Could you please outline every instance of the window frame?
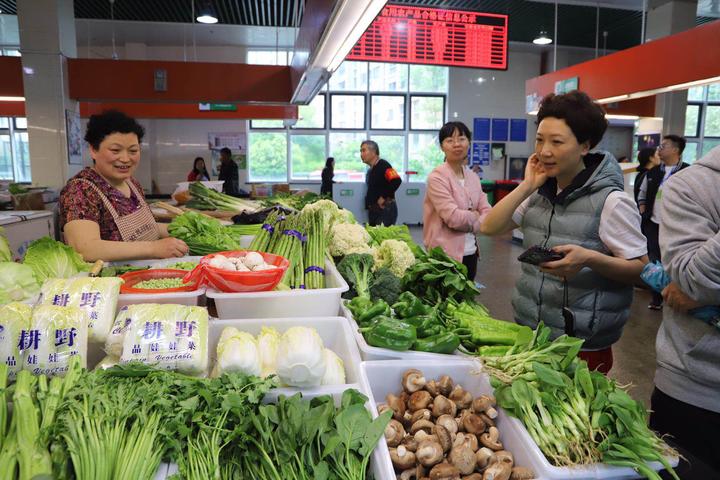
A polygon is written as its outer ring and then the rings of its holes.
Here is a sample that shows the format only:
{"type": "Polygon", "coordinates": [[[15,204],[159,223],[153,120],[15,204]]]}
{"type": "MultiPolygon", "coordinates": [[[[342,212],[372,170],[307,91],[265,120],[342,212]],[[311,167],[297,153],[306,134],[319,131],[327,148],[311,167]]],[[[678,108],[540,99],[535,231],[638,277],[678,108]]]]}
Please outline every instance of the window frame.
{"type": "Polygon", "coordinates": [[[329,94],[330,100],[329,105],[330,115],[329,130],[334,131],[368,131],[368,92],[344,92],[346,91],[334,92],[330,91],[329,94]],[[334,127],[333,122],[334,114],[332,101],[336,96],[363,97],[363,123],[362,127],[334,127]]]}
{"type": "Polygon", "coordinates": [[[438,129],[418,128],[413,128],[412,120],[413,116],[413,109],[412,100],[414,97],[437,98],[441,98],[443,102],[442,111],[442,119],[440,123],[441,128],[446,122],[447,114],[447,95],[437,94],[414,94],[408,93],[409,100],[408,104],[409,112],[409,124],[408,133],[416,132],[420,132],[437,131],[440,127],[438,129]]]}
{"type": "Polygon", "coordinates": [[[290,148],[289,139],[287,134],[289,129],[283,128],[281,129],[277,128],[271,129],[261,128],[259,129],[253,129],[259,131],[257,133],[263,134],[272,133],[284,133],[286,138],[286,149],[285,153],[286,171],[286,180],[284,181],[262,180],[252,179],[251,174],[251,137],[253,133],[252,130],[247,129],[247,183],[251,184],[280,183],[288,183],[290,163],[289,165],[290,148]]]}
{"type": "MultiPolygon", "coordinates": [[[[703,116],[704,111],[703,104],[699,102],[694,101],[692,102],[688,102],[686,106],[685,120],[687,121],[687,107],[696,106],[698,107],[697,122],[696,122],[694,135],[683,135],[687,138],[700,138],[700,133],[701,127],[704,123],[704,114],[703,116]]],[[[685,128],[687,129],[687,124],[685,128]]]]}
{"type": "MultiPolygon", "coordinates": [[[[298,127],[295,125],[290,125],[290,130],[294,132],[304,130],[311,130],[316,131],[327,130],[329,126],[328,117],[329,104],[328,99],[329,95],[326,93],[318,93],[314,99],[321,96],[324,97],[323,120],[323,127],[312,127],[302,126],[298,127]]],[[[299,106],[298,108],[298,117],[299,115],[299,106]]]]}
{"type": "Polygon", "coordinates": [[[292,150],[292,138],[296,136],[312,136],[323,137],[324,141],[324,159],[322,162],[324,169],[324,163],[329,155],[329,145],[327,132],[319,132],[318,129],[299,129],[297,130],[291,130],[288,134],[288,165],[287,169],[288,173],[288,183],[294,182],[301,183],[320,183],[321,180],[306,179],[294,177],[293,159],[292,150]]]}
{"type": "Polygon", "coordinates": [[[377,93],[373,92],[368,94],[369,100],[368,99],[369,115],[369,126],[368,130],[372,131],[404,131],[408,130],[408,104],[409,96],[406,94],[401,94],[377,93]],[[373,128],[372,122],[373,114],[373,97],[398,97],[403,99],[403,120],[401,128],[391,128],[387,127],[377,128],[373,128]]]}
{"type": "Polygon", "coordinates": [[[284,130],[286,129],[285,122],[284,120],[274,119],[265,119],[259,118],[261,119],[250,119],[249,122],[249,127],[248,131],[255,130],[261,130],[265,131],[272,130],[284,130]],[[253,122],[258,120],[262,121],[263,120],[277,120],[283,123],[283,127],[259,127],[253,126],[253,122]]]}

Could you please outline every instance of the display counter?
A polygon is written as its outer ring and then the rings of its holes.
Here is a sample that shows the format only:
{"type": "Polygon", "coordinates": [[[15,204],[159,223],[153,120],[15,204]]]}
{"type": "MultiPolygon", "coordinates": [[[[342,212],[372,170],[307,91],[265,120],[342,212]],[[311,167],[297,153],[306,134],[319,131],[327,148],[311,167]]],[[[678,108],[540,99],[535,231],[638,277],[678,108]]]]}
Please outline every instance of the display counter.
{"type": "MultiPolygon", "coordinates": [[[[422,207],[426,189],[426,184],[418,182],[403,182],[395,194],[398,207],[398,215],[397,224],[422,224],[422,207]]],[[[358,182],[349,182],[347,183],[335,183],[333,186],[333,200],[341,207],[351,211],[359,223],[367,223],[368,219],[364,204],[366,189],[366,184],[358,182]]]]}
{"type": "Polygon", "coordinates": [[[55,239],[55,228],[53,215],[53,211],[41,210],[33,210],[31,211],[6,211],[0,212],[0,226],[4,228],[13,256],[17,259],[21,258],[24,253],[27,244],[43,236],[49,236],[55,239]]]}

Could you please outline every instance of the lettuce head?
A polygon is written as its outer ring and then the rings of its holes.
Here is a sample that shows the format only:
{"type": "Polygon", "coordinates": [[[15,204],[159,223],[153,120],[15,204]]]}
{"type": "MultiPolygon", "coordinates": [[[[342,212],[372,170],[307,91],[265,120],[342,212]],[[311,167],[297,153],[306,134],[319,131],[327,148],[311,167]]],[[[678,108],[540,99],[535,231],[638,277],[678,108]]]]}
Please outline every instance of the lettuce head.
{"type": "Polygon", "coordinates": [[[38,282],[42,284],[49,278],[68,278],[78,273],[90,270],[90,265],[85,262],[80,254],[79,254],[71,247],[48,237],[43,237],[30,244],[24,258],[23,263],[31,267],[38,282]]]}
{"type": "Polygon", "coordinates": [[[40,286],[36,280],[32,268],[26,265],[13,262],[0,262],[0,305],[15,301],[21,301],[32,298],[38,293],[40,286]]]}

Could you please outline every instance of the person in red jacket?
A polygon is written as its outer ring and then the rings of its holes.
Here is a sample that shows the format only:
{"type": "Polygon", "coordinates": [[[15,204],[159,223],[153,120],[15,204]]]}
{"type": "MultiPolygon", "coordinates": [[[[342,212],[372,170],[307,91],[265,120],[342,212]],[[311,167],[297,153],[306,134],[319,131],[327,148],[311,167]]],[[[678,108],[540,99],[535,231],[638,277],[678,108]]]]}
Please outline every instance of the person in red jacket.
{"type": "Polygon", "coordinates": [[[209,181],[210,177],[207,171],[203,157],[196,157],[194,161],[193,168],[190,172],[187,177],[187,181],[191,182],[198,181],[209,181]]]}
{"type": "Polygon", "coordinates": [[[368,225],[375,226],[382,224],[386,226],[394,225],[397,221],[398,211],[395,199],[395,193],[401,184],[402,180],[396,170],[385,160],[380,158],[379,146],[373,140],[367,140],[361,143],[360,155],[363,162],[370,167],[366,176],[367,191],[365,199],[365,206],[368,211],[368,225]]]}

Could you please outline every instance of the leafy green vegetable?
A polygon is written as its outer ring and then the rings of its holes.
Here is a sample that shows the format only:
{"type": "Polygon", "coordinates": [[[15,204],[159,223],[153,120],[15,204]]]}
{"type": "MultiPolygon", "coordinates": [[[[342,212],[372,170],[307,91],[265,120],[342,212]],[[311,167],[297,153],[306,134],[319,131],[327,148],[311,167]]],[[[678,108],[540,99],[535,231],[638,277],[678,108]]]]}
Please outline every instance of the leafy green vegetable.
{"type": "MultiPolygon", "coordinates": [[[[122,265],[120,266],[113,266],[103,267],[99,276],[102,277],[113,277],[122,275],[130,272],[148,270],[150,266],[142,266],[122,265]]],[[[174,268],[172,267],[166,267],[169,268],[174,268]]]]}
{"type": "Polygon", "coordinates": [[[221,251],[234,250],[240,249],[239,239],[223,226],[219,220],[202,215],[196,212],[191,211],[175,217],[168,227],[168,230],[171,236],[182,240],[189,246],[191,255],[205,255],[221,251]]]}
{"type": "Polygon", "coordinates": [[[353,253],[345,256],[336,266],[339,272],[354,289],[357,295],[363,297],[370,297],[370,282],[372,279],[372,270],[374,263],[373,255],[361,253],[353,253]]]}
{"type": "Polygon", "coordinates": [[[369,288],[370,295],[373,300],[383,299],[389,304],[391,305],[397,302],[399,296],[402,292],[402,284],[401,279],[394,274],[388,268],[380,268],[375,272],[369,288]]]}
{"type": "Polygon", "coordinates": [[[382,244],[384,240],[399,240],[405,242],[411,250],[414,256],[418,258],[423,255],[424,251],[420,246],[415,243],[411,236],[410,231],[407,225],[399,225],[385,226],[381,225],[377,226],[371,226],[369,225],[365,227],[372,239],[372,246],[378,246],[382,244]]]}
{"type": "Polygon", "coordinates": [[[186,204],[188,208],[194,208],[200,210],[214,210],[238,212],[248,211],[249,212],[254,212],[261,209],[260,205],[254,201],[246,200],[224,194],[210,188],[199,182],[194,182],[189,185],[189,191],[192,197],[186,204]]]}
{"type": "Polygon", "coordinates": [[[22,186],[21,184],[17,183],[10,183],[8,187],[8,191],[13,195],[16,195],[28,193],[30,190],[22,186]]]}
{"type": "Polygon", "coordinates": [[[87,271],[91,268],[76,251],[71,247],[61,242],[56,241],[46,236],[32,242],[29,246],[24,258],[23,263],[31,267],[38,282],[42,284],[49,278],[69,278],[81,272],[87,271]]]}
{"type": "Polygon", "coordinates": [[[3,227],[0,227],[0,262],[9,262],[13,261],[13,256],[3,227]]]}
{"type": "Polygon", "coordinates": [[[38,293],[40,286],[37,281],[32,268],[29,266],[13,262],[0,262],[0,304],[4,304],[16,301],[22,301],[33,297],[38,293]]]}
{"type": "Polygon", "coordinates": [[[475,297],[480,293],[473,281],[467,279],[467,267],[448,256],[441,247],[435,247],[417,259],[416,263],[407,270],[403,278],[403,286],[405,290],[413,292],[426,303],[431,305],[440,303],[446,299],[452,299],[459,302],[466,301],[473,302],[475,297]]]}
{"type": "Polygon", "coordinates": [[[262,204],[267,207],[278,205],[291,209],[298,210],[302,210],[306,205],[314,203],[321,199],[327,198],[312,192],[307,192],[303,194],[297,194],[281,192],[262,200],[262,204]]]}
{"type": "Polygon", "coordinates": [[[170,264],[163,267],[162,268],[172,269],[187,270],[193,270],[198,264],[195,262],[178,262],[176,263],[170,264]]]}

